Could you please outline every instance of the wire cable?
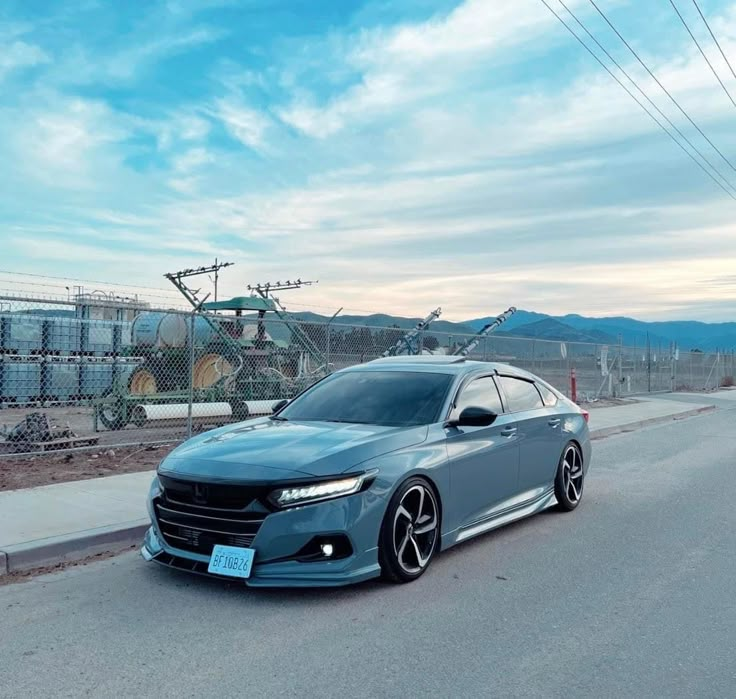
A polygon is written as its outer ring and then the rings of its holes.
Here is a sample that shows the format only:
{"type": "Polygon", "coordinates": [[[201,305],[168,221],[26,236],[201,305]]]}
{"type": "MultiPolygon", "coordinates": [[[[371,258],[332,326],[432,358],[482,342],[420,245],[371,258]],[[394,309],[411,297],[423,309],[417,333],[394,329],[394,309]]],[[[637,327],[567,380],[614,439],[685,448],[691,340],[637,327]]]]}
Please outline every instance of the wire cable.
{"type": "Polygon", "coordinates": [[[728,90],[702,48],[700,44],[692,32],[673,0],[669,0],[669,1],[679,18],[685,28],[695,44],[724,91],[735,108],[736,108],[736,102],[728,90]]]}
{"type": "Polygon", "coordinates": [[[646,93],[632,77],[588,29],[572,10],[570,10],[563,0],[557,0],[567,12],[595,43],[599,48],[630,82],[647,101],[669,125],[700,157],[729,188],[736,191],[736,188],[694,144],[690,140],[671,120],[646,93]]]}
{"type": "Polygon", "coordinates": [[[722,48],[721,45],[713,32],[708,22],[700,8],[696,0],[692,0],[698,12],[721,54],[735,79],[736,79],[736,72],[735,70],[722,48]]]}
{"type": "Polygon", "coordinates": [[[668,137],[672,139],[699,168],[721,189],[732,199],[736,201],[736,197],[704,167],[700,161],[678,141],[656,117],[626,86],[579,36],[575,32],[555,10],[548,4],[547,0],[540,0],[545,6],[585,49],[649,116],[664,132],[668,137]]]}
{"type": "MultiPolygon", "coordinates": [[[[115,285],[115,282],[84,279],[78,279],[74,277],[69,277],[48,275],[7,270],[0,269],[0,273],[7,274],[30,277],[45,279],[51,279],[55,280],[84,282],[86,284],[92,284],[115,285]]],[[[143,289],[161,292],[164,289],[160,288],[125,283],[120,285],[133,289],[143,289]]]]}
{"type": "Polygon", "coordinates": [[[629,50],[636,59],[644,68],[680,111],[702,136],[729,166],[736,173],[736,167],[722,152],[703,131],[678,102],[656,76],[611,22],[606,15],[598,6],[594,0],[589,0],[593,6],[609,26],[629,50]]]}

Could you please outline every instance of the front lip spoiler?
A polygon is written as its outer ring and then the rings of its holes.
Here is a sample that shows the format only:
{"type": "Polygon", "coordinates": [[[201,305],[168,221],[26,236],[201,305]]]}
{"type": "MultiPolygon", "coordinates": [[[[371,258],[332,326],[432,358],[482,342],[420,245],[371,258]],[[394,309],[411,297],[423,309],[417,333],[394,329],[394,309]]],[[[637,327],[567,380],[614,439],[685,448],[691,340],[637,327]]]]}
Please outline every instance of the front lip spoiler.
{"type": "MultiPolygon", "coordinates": [[[[365,581],[379,576],[381,572],[380,565],[376,563],[347,573],[326,573],[306,572],[294,574],[294,571],[255,575],[247,579],[242,579],[208,573],[208,563],[173,555],[163,550],[153,556],[146,548],[146,554],[151,555],[150,560],[164,567],[230,583],[241,582],[250,587],[334,587],[343,586],[365,581]]],[[[147,556],[143,553],[145,546],[140,550],[144,558],[147,556]]]]}

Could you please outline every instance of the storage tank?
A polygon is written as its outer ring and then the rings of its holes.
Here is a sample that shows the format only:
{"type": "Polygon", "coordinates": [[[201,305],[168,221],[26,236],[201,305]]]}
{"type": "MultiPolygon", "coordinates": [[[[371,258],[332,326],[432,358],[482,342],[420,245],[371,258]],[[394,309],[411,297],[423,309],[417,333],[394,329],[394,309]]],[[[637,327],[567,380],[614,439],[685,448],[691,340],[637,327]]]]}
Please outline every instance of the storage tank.
{"type": "Polygon", "coordinates": [[[113,384],[114,367],[112,363],[107,362],[101,363],[95,363],[83,362],[80,367],[80,393],[83,398],[91,398],[102,396],[113,384]]]}
{"type": "Polygon", "coordinates": [[[13,362],[5,360],[0,362],[0,399],[4,402],[8,402],[22,404],[38,400],[41,395],[41,362],[13,362]]]}
{"type": "Polygon", "coordinates": [[[112,321],[84,321],[86,327],[83,331],[83,351],[92,353],[99,356],[109,355],[113,353],[114,349],[114,331],[115,323],[112,321]]]}
{"type": "Polygon", "coordinates": [[[47,324],[47,339],[45,348],[50,352],[67,355],[79,352],[81,347],[81,323],[83,322],[76,318],[67,318],[62,317],[50,319],[47,324]]]}
{"type": "Polygon", "coordinates": [[[133,323],[133,345],[140,347],[166,347],[173,348],[186,346],[187,338],[187,321],[183,315],[171,313],[146,312],[139,315],[133,323]]]}
{"type": "Polygon", "coordinates": [[[40,353],[42,346],[44,318],[39,316],[10,314],[0,318],[0,349],[4,352],[25,355],[40,353]]]}
{"type": "Polygon", "coordinates": [[[44,383],[43,397],[51,400],[68,401],[78,397],[80,390],[80,365],[76,363],[66,362],[52,362],[47,365],[46,370],[47,379],[44,383]]]}
{"type": "MultiPolygon", "coordinates": [[[[133,345],[137,347],[162,348],[183,348],[187,346],[192,315],[179,313],[145,312],[136,317],[133,323],[132,336],[133,345]]],[[[196,316],[194,325],[196,346],[204,346],[218,337],[218,333],[212,328],[207,320],[200,316],[196,316]]]]}
{"type": "Polygon", "coordinates": [[[133,331],[133,322],[123,321],[120,325],[120,349],[124,351],[131,347],[133,344],[132,329],[133,331]]]}

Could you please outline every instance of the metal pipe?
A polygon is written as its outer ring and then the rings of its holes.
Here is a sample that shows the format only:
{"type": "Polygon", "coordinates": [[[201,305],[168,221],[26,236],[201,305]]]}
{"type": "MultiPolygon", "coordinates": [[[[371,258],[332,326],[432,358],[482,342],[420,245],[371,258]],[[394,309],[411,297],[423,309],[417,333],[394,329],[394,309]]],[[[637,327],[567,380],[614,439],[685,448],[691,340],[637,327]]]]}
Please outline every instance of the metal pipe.
{"type": "MultiPolygon", "coordinates": [[[[221,418],[232,419],[233,411],[231,403],[224,402],[178,403],[156,403],[152,404],[140,403],[134,407],[131,416],[131,421],[139,427],[149,422],[180,420],[186,420],[191,421],[214,418],[221,418]]],[[[272,413],[274,407],[281,399],[276,400],[250,400],[243,403],[247,410],[249,416],[268,415],[272,413]]]]}
{"type": "Polygon", "coordinates": [[[190,421],[195,419],[232,416],[232,408],[229,402],[217,402],[215,403],[195,403],[147,404],[143,403],[136,405],[132,412],[132,420],[137,426],[141,426],[150,421],[177,420],[185,419],[190,421]]]}
{"type": "Polygon", "coordinates": [[[494,331],[512,315],[516,312],[516,307],[511,307],[500,315],[492,322],[486,325],[469,340],[453,352],[453,356],[467,356],[475,349],[482,339],[494,331]]]}

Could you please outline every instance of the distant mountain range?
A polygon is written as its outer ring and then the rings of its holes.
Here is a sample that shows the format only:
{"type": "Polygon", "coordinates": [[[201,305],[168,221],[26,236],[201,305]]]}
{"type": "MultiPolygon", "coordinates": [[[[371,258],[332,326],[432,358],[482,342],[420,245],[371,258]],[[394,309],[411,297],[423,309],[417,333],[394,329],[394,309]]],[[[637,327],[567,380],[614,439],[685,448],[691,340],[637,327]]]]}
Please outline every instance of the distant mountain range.
{"type": "MultiPolygon", "coordinates": [[[[679,321],[645,322],[626,317],[611,317],[595,318],[572,314],[561,316],[552,316],[531,311],[519,310],[495,333],[501,335],[536,338],[568,342],[587,342],[612,345],[619,343],[619,337],[624,345],[645,347],[647,336],[652,347],[668,347],[672,341],[682,350],[736,350],[736,322],[720,323],[705,323],[697,321],[679,321]]],[[[333,326],[346,325],[384,327],[395,325],[405,330],[413,327],[420,319],[381,314],[367,315],[340,315],[333,322],[333,326]]],[[[432,332],[458,335],[472,334],[496,317],[490,316],[459,322],[437,320],[430,325],[432,332]]],[[[300,319],[309,322],[326,322],[327,317],[308,312],[294,314],[300,319]]]]}
{"type": "MultiPolygon", "coordinates": [[[[677,321],[645,322],[626,317],[611,317],[595,318],[572,314],[561,316],[550,316],[530,311],[518,310],[502,327],[503,333],[517,336],[534,337],[564,341],[574,341],[616,344],[620,338],[624,345],[646,346],[647,338],[652,346],[668,346],[673,341],[683,352],[694,349],[705,350],[736,350],[736,322],[716,323],[707,323],[696,321],[677,321]]],[[[469,320],[465,324],[477,330],[494,317],[469,320]]]]}

